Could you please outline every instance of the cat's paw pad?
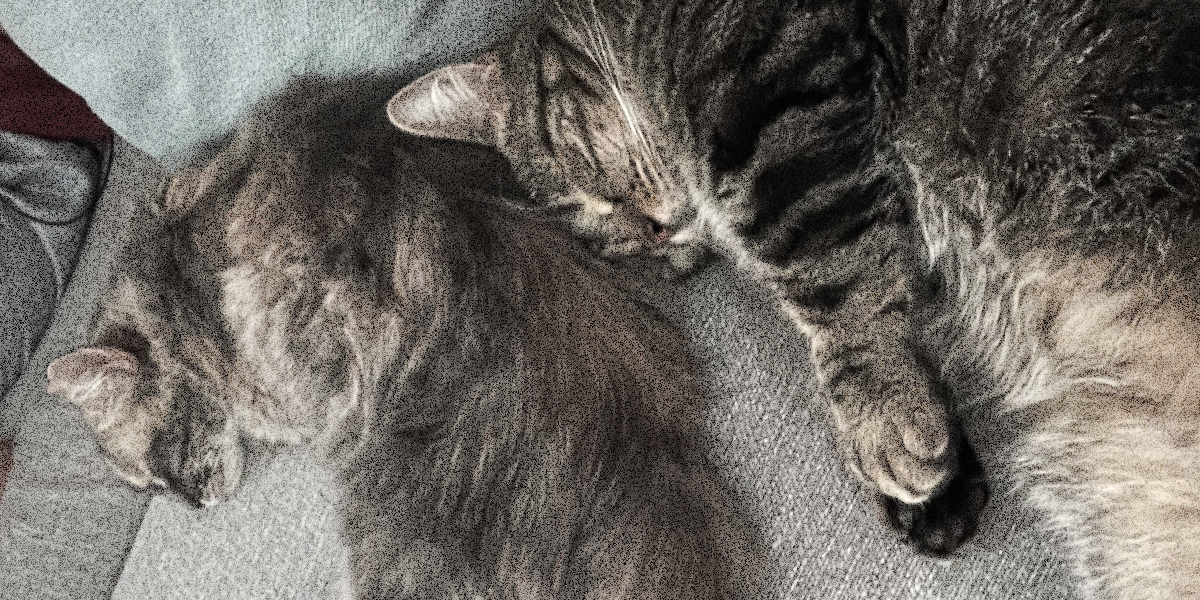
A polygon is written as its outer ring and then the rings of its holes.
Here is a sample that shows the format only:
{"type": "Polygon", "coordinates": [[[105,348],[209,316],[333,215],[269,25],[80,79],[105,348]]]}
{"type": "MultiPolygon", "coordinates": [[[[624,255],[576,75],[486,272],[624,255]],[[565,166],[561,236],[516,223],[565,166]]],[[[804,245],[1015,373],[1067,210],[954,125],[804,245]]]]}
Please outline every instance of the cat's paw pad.
{"type": "Polygon", "coordinates": [[[949,418],[944,408],[938,404],[931,402],[925,407],[876,411],[871,414],[852,419],[841,410],[835,407],[839,428],[839,438],[850,467],[866,480],[875,484],[881,493],[908,504],[919,504],[929,499],[945,485],[953,475],[956,465],[949,418]]]}
{"type": "Polygon", "coordinates": [[[908,504],[881,494],[878,498],[885,519],[891,528],[923,554],[940,557],[950,554],[974,534],[979,517],[987,503],[989,492],[982,469],[970,448],[964,444],[959,456],[960,471],[941,492],[921,504],[908,504]]]}

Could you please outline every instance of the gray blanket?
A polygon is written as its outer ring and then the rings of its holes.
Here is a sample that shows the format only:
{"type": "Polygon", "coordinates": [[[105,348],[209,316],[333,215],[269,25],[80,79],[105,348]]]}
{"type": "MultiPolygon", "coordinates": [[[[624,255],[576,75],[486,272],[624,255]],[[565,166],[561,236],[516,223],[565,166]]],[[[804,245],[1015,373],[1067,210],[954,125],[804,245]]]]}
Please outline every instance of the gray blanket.
{"type": "Polygon", "coordinates": [[[419,73],[450,61],[469,58],[507,34],[534,0],[306,0],[282,2],[259,0],[205,0],[194,2],[155,0],[101,2],[8,0],[0,10],[0,21],[13,39],[43,69],[84,98],[95,113],[117,133],[168,166],[180,166],[229,129],[247,105],[278,89],[291,77],[303,73],[342,75],[370,71],[419,73]]]}

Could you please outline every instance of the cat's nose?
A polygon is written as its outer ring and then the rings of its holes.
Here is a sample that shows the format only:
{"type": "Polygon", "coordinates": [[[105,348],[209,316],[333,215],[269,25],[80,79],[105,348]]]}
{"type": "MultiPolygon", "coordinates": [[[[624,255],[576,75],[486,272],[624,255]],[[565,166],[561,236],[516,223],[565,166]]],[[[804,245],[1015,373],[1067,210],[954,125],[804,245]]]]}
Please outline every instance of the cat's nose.
{"type": "Polygon", "coordinates": [[[686,202],[686,198],[683,193],[673,190],[667,190],[653,195],[648,205],[638,207],[641,211],[661,228],[665,228],[665,224],[671,223],[675,215],[686,202]]]}
{"type": "Polygon", "coordinates": [[[663,244],[670,240],[673,234],[674,233],[660,222],[650,217],[649,222],[649,236],[653,241],[654,244],[659,245],[663,244]]]}

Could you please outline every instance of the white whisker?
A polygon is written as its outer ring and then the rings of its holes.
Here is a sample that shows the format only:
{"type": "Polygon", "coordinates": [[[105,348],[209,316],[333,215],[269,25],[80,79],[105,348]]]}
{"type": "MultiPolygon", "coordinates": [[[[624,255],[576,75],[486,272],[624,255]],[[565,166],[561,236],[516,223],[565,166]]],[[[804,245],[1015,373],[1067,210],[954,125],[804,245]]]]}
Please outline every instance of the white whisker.
{"type": "Polygon", "coordinates": [[[563,7],[559,0],[555,0],[555,5],[563,16],[573,36],[583,52],[597,65],[603,78],[616,100],[619,110],[633,141],[633,162],[639,178],[658,191],[666,188],[662,173],[665,169],[662,157],[645,132],[642,119],[634,106],[618,75],[616,52],[601,19],[595,0],[590,0],[591,19],[582,19],[584,26],[583,31],[576,27],[574,15],[581,18],[583,14],[573,15],[563,7]]]}

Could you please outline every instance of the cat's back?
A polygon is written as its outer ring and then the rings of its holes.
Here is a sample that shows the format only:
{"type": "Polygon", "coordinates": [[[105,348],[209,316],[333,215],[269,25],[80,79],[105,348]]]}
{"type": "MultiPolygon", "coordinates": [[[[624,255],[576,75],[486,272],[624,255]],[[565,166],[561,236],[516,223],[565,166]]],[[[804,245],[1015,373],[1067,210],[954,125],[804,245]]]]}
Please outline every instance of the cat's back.
{"type": "Polygon", "coordinates": [[[934,258],[950,246],[966,252],[989,241],[1010,257],[1053,246],[1066,253],[1084,255],[1099,251],[1141,268],[1180,264],[1196,250],[1188,224],[1196,215],[1200,192],[1194,172],[1200,152],[1200,114],[1196,101],[1200,96],[1200,48],[1196,41],[1200,25],[1200,5],[1189,1],[1161,3],[1132,2],[1006,3],[964,0],[949,3],[917,5],[909,17],[907,90],[895,139],[906,171],[917,188],[917,214],[934,258]]]}

